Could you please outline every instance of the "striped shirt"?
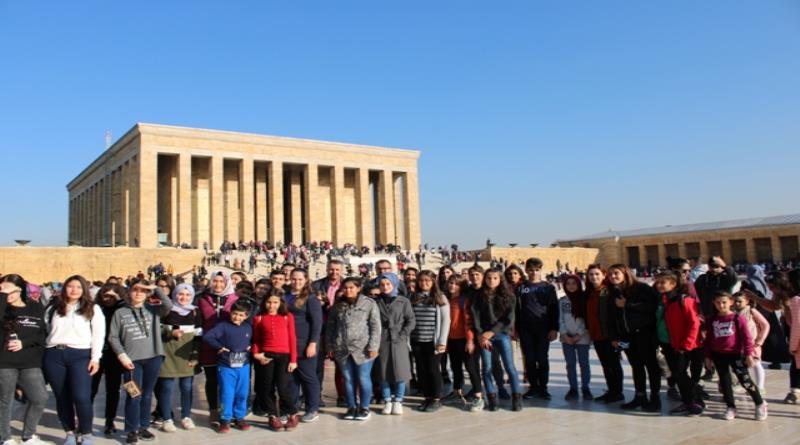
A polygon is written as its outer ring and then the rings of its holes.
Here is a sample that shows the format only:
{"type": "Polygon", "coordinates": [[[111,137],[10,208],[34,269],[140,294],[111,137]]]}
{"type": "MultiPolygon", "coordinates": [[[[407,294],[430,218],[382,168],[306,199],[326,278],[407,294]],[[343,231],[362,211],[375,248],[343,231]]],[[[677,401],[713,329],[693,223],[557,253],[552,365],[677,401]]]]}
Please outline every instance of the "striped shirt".
{"type": "Polygon", "coordinates": [[[437,324],[438,308],[434,305],[416,304],[412,306],[415,314],[416,322],[415,328],[411,334],[411,340],[419,342],[433,342],[435,337],[437,324]]]}

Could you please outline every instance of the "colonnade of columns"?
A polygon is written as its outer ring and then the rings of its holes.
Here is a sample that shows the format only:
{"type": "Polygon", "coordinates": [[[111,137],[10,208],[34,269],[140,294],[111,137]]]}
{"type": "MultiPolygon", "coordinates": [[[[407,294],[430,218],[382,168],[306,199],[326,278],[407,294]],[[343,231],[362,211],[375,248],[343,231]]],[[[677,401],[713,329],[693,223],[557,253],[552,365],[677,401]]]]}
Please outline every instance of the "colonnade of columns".
{"type": "Polygon", "coordinates": [[[200,156],[189,153],[161,153],[145,151],[93,180],[92,184],[71,193],[69,208],[69,239],[74,244],[89,246],[122,245],[152,247],[162,244],[185,244],[200,248],[206,243],[214,250],[224,241],[260,241],[301,243],[313,241],[331,241],[338,246],[347,243],[370,247],[376,244],[398,244],[406,248],[416,248],[420,241],[418,180],[416,171],[395,171],[390,168],[379,169],[339,164],[335,162],[287,162],[277,159],[255,159],[250,155],[227,157],[223,154],[200,156]]]}

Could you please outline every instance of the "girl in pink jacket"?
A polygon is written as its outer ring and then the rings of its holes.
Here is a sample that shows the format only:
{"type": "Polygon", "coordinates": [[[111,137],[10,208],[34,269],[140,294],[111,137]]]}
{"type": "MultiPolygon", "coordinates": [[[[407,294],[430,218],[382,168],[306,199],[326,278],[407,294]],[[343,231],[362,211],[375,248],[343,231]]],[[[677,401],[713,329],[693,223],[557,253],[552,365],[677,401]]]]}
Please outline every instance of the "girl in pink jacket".
{"type": "Polygon", "coordinates": [[[751,369],[755,382],[758,387],[761,394],[764,394],[765,376],[765,372],[761,360],[761,354],[762,346],[769,333],[770,328],[769,323],[765,317],[755,308],[755,302],[750,293],[744,292],[739,292],[734,295],[734,310],[747,321],[749,333],[753,341],[753,365],[751,369]]]}

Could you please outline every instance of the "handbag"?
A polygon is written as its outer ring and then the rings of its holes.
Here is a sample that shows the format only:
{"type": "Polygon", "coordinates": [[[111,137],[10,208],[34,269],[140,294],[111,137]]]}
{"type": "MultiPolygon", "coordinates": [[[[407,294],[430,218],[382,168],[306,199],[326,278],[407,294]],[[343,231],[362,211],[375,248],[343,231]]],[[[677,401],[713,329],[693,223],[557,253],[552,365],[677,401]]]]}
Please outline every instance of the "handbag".
{"type": "Polygon", "coordinates": [[[124,389],[130,398],[134,399],[140,397],[142,393],[140,388],[133,378],[133,370],[131,370],[127,373],[130,377],[130,379],[122,384],[123,389],[124,389]]]}

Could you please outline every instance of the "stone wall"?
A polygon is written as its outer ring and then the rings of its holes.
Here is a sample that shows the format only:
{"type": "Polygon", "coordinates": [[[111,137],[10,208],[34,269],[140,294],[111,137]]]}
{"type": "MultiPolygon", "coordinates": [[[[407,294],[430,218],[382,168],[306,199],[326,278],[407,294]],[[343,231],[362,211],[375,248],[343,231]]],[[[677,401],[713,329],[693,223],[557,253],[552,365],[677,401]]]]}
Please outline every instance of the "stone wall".
{"type": "Polygon", "coordinates": [[[22,275],[26,280],[35,283],[41,283],[49,281],[61,281],[71,275],[79,274],[91,280],[104,280],[110,275],[123,276],[135,274],[139,271],[145,272],[148,266],[162,262],[166,268],[171,265],[176,273],[186,272],[194,265],[200,264],[204,255],[203,250],[156,248],[129,248],[125,247],[111,248],[53,247],[1,247],[0,252],[0,274],[15,273],[22,275]]]}
{"type": "Polygon", "coordinates": [[[598,249],[592,248],[566,247],[538,247],[534,248],[528,247],[492,247],[481,251],[480,260],[489,262],[492,258],[508,260],[514,263],[518,263],[523,262],[529,258],[534,257],[540,258],[544,264],[544,269],[546,272],[555,271],[557,268],[557,262],[560,260],[562,267],[566,267],[568,262],[571,269],[584,269],[589,265],[596,262],[600,253],[598,249]]]}

